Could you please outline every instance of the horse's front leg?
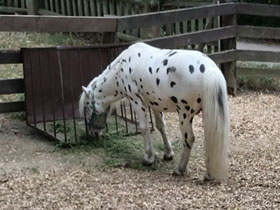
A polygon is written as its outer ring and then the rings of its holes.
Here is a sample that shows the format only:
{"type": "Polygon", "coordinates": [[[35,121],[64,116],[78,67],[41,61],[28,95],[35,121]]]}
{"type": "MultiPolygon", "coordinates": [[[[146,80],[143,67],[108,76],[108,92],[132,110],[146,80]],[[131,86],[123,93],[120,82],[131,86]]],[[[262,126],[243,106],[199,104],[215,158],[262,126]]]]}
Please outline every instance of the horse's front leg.
{"type": "Polygon", "coordinates": [[[190,118],[186,117],[186,114],[183,114],[183,116],[179,116],[180,122],[180,129],[182,134],[183,144],[183,149],[180,161],[176,169],[174,170],[173,175],[178,176],[183,176],[186,170],[187,170],[187,166],[189,159],[191,150],[195,139],[192,128],[192,121],[190,118]]]}
{"type": "Polygon", "coordinates": [[[160,111],[153,110],[155,118],[156,123],[156,127],[161,134],[164,144],[164,155],[163,159],[166,160],[172,160],[174,155],[174,154],[171,143],[168,139],[165,130],[165,122],[163,113],[159,112],[160,111]]]}
{"type": "Polygon", "coordinates": [[[155,159],[153,148],[150,137],[150,129],[147,115],[145,111],[148,108],[143,108],[136,107],[135,109],[138,116],[139,122],[139,126],[141,133],[143,137],[144,143],[144,156],[143,165],[145,165],[149,166],[153,164],[155,159]]]}

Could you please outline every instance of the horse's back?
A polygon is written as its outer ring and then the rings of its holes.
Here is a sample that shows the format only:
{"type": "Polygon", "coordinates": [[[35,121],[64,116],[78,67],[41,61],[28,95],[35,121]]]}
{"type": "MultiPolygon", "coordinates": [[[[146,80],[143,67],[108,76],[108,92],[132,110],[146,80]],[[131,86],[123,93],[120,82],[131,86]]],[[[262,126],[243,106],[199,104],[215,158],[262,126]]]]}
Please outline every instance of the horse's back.
{"type": "MultiPolygon", "coordinates": [[[[192,104],[196,104],[197,100],[202,97],[203,92],[202,87],[205,71],[211,69],[215,69],[219,70],[215,63],[207,56],[199,51],[170,49],[161,49],[153,47],[143,43],[137,43],[128,48],[127,58],[129,56],[128,69],[133,70],[130,76],[130,80],[138,82],[138,88],[146,100],[150,103],[167,105],[171,107],[172,103],[180,101],[187,101],[192,104]]],[[[162,109],[162,106],[158,106],[162,109]]],[[[173,109],[169,111],[175,111],[173,109]]]]}

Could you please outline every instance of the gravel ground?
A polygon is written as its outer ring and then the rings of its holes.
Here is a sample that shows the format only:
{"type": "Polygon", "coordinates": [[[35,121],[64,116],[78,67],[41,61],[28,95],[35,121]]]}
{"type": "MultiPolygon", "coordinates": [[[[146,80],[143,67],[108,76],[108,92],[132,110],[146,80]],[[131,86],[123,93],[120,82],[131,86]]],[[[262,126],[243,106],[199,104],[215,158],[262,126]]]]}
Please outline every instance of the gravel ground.
{"type": "MultiPolygon", "coordinates": [[[[59,150],[50,142],[39,136],[21,122],[11,120],[0,116],[0,209],[280,209],[280,92],[272,93],[243,92],[236,97],[230,99],[231,125],[230,177],[227,183],[219,184],[212,182],[203,182],[203,175],[205,171],[203,155],[203,134],[201,116],[195,119],[195,127],[196,141],[189,164],[190,170],[190,176],[185,176],[180,178],[171,176],[172,170],[168,164],[165,170],[145,170],[115,167],[103,170],[98,167],[102,162],[99,156],[95,154],[85,154],[78,157],[73,154],[59,150]]],[[[168,136],[173,139],[180,135],[177,126],[176,115],[167,114],[168,136]]],[[[177,159],[179,154],[175,154],[177,159]]]]}

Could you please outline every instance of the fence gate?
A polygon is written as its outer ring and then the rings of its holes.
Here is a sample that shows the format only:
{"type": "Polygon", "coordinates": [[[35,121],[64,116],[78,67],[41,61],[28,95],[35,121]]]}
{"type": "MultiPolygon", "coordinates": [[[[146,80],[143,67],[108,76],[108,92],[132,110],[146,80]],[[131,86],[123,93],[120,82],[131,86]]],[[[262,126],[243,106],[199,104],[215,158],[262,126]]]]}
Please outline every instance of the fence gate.
{"type": "MultiPolygon", "coordinates": [[[[34,48],[22,48],[23,56],[25,86],[26,114],[27,125],[35,129],[51,138],[67,144],[73,144],[81,142],[87,136],[84,122],[80,117],[78,111],[78,103],[82,85],[86,86],[95,76],[99,75],[114,58],[123,50],[128,46],[126,45],[99,45],[101,46],[81,47],[34,48]]],[[[132,110],[131,106],[128,101],[123,100],[119,102],[113,115],[108,119],[106,129],[110,132],[124,133],[125,135],[138,134],[138,124],[135,113],[132,110]]],[[[150,116],[151,126],[153,130],[153,122],[150,110],[150,116]]]]}

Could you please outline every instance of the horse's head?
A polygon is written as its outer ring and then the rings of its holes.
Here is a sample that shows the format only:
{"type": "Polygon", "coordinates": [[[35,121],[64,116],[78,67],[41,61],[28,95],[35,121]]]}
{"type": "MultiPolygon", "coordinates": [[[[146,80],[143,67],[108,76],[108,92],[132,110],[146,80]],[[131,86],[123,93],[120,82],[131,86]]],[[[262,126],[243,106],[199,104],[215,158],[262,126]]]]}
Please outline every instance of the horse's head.
{"type": "Polygon", "coordinates": [[[81,116],[84,116],[85,118],[86,125],[88,134],[94,137],[98,137],[103,134],[102,133],[102,132],[106,125],[106,119],[109,112],[109,108],[105,109],[99,104],[96,103],[94,96],[94,90],[87,87],[82,86],[83,92],[80,99],[79,108],[81,116]]]}

